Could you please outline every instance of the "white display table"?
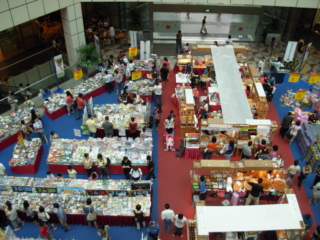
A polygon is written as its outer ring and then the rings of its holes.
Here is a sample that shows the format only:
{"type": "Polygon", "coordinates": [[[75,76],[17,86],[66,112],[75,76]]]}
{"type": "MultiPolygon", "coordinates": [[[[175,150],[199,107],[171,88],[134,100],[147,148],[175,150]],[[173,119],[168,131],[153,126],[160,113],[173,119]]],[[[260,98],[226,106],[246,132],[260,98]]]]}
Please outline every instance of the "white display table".
{"type": "Polygon", "coordinates": [[[176,76],[176,85],[180,85],[184,84],[186,86],[190,86],[191,84],[191,82],[189,78],[189,75],[185,74],[181,74],[177,73],[176,76]]]}

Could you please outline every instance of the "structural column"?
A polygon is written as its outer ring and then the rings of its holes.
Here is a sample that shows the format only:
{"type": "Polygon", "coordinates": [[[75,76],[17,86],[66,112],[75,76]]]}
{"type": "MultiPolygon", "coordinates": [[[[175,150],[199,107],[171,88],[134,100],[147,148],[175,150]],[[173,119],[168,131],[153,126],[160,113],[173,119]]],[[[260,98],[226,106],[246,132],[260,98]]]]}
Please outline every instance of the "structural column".
{"type": "Polygon", "coordinates": [[[85,45],[86,43],[84,30],[84,26],[82,14],[81,3],[77,3],[73,5],[72,5],[60,10],[61,11],[61,15],[66,45],[67,52],[69,61],[69,66],[75,65],[78,59],[78,55],[77,51],[80,47],[85,45]]]}

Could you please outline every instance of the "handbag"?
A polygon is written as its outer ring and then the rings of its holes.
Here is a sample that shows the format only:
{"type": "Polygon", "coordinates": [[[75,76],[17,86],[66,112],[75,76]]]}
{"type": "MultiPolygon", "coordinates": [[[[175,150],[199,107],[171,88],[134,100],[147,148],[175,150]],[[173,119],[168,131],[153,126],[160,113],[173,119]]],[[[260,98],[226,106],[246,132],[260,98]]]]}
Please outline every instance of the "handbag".
{"type": "Polygon", "coordinates": [[[96,213],[92,212],[89,212],[87,216],[87,220],[89,221],[93,221],[97,219],[97,217],[96,213]]]}

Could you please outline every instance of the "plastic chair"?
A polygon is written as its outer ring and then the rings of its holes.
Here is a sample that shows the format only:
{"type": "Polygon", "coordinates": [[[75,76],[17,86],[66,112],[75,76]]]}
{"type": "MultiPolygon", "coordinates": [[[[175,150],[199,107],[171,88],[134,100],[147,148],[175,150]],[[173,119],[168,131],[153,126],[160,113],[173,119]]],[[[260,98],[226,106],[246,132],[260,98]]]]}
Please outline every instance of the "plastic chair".
{"type": "Polygon", "coordinates": [[[124,39],[125,38],[127,38],[127,30],[126,29],[122,29],[120,32],[120,33],[124,33],[125,35],[124,39]]]}
{"type": "Polygon", "coordinates": [[[105,45],[110,45],[111,44],[111,40],[109,39],[104,39],[103,41],[102,39],[102,44],[105,45]]]}
{"type": "Polygon", "coordinates": [[[120,41],[123,48],[124,48],[125,45],[129,46],[128,45],[128,40],[126,39],[121,39],[121,41],[120,41]]]}

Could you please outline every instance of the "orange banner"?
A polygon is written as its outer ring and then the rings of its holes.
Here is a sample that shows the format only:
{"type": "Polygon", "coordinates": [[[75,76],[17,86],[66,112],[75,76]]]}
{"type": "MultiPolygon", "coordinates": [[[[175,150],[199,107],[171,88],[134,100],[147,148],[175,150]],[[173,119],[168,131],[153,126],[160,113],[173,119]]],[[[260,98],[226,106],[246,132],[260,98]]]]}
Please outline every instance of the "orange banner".
{"type": "Polygon", "coordinates": [[[138,47],[132,47],[134,48],[129,48],[129,55],[128,53],[129,57],[133,57],[137,55],[138,53],[138,47]]]}
{"type": "Polygon", "coordinates": [[[296,73],[291,73],[289,77],[288,82],[292,82],[295,83],[299,82],[300,76],[300,74],[296,73]]]}
{"type": "Polygon", "coordinates": [[[320,81],[320,74],[311,74],[309,79],[308,83],[312,84],[317,83],[320,81]]]}
{"type": "Polygon", "coordinates": [[[142,78],[142,71],[134,71],[136,72],[132,72],[132,80],[136,80],[142,78]]]}
{"type": "Polygon", "coordinates": [[[74,80],[78,80],[82,78],[83,76],[83,72],[81,68],[79,69],[74,71],[74,80]]]}
{"type": "Polygon", "coordinates": [[[306,90],[297,90],[295,95],[295,99],[297,100],[301,100],[305,97],[306,93],[306,90]]]}

